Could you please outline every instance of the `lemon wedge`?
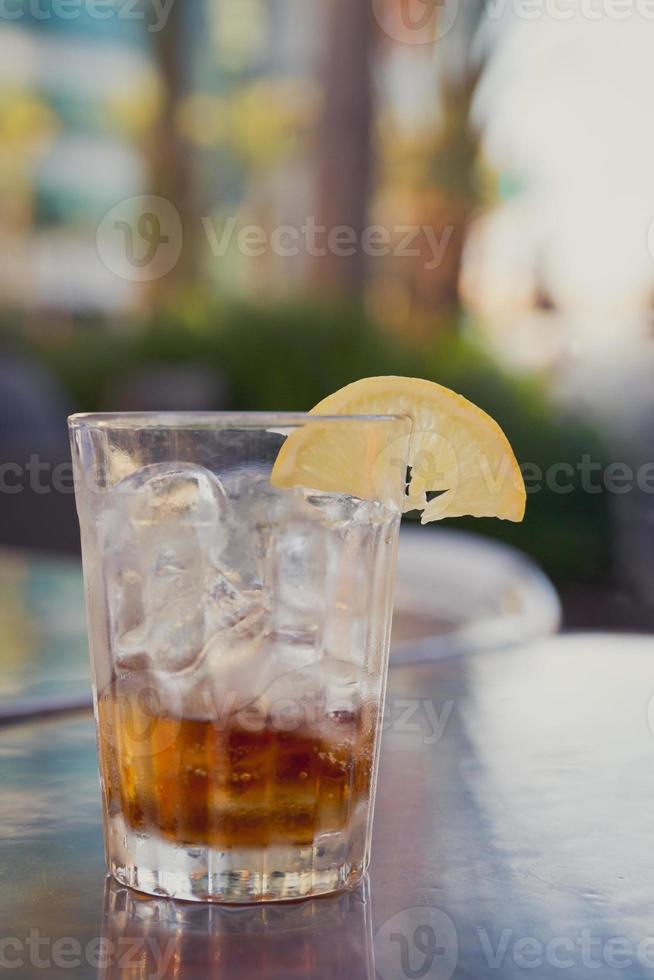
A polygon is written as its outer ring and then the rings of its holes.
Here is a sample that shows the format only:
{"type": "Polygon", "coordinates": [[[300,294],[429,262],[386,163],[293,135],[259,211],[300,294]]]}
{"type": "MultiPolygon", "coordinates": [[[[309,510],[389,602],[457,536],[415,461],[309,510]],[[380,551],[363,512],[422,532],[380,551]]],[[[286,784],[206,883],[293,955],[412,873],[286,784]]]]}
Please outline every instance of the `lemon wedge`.
{"type": "Polygon", "coordinates": [[[493,517],[518,522],[524,518],[526,499],[524,481],[510,443],[499,425],[476,405],[444,386],[422,379],[389,376],[361,379],[328,396],[310,411],[311,416],[407,416],[412,420],[412,434],[405,428],[390,445],[380,436],[376,443],[365,422],[342,425],[328,422],[308,424],[292,432],[280,450],[270,480],[278,488],[303,486],[322,491],[350,493],[363,499],[382,499],[398,459],[407,460],[412,472],[404,503],[404,510],[422,510],[422,524],[439,519],[462,516],[493,517]]]}

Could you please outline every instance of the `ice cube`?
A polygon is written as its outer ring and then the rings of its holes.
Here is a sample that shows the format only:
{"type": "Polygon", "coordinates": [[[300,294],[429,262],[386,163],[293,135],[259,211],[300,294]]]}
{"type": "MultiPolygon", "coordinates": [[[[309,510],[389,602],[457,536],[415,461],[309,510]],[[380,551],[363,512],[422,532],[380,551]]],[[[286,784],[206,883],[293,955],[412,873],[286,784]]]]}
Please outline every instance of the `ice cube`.
{"type": "Polygon", "coordinates": [[[145,614],[143,603],[143,587],[140,572],[132,567],[108,569],[109,584],[108,599],[110,604],[113,633],[119,639],[133,632],[143,622],[145,614]]]}
{"type": "Polygon", "coordinates": [[[363,666],[366,658],[367,640],[367,625],[371,615],[372,558],[378,529],[376,524],[356,523],[341,526],[331,537],[329,571],[326,591],[327,605],[323,635],[325,648],[328,655],[363,666]]]}
{"type": "Polygon", "coordinates": [[[366,676],[351,663],[335,659],[326,658],[302,669],[293,671],[277,676],[263,692],[261,699],[271,719],[284,716],[287,720],[294,716],[298,724],[317,725],[326,717],[336,719],[344,715],[352,717],[357,714],[366,690],[366,676]]]}
{"type": "Polygon", "coordinates": [[[192,596],[178,595],[174,601],[170,601],[160,610],[149,610],[141,623],[134,629],[117,638],[116,657],[120,666],[143,667],[173,672],[185,670],[201,657],[206,638],[204,614],[201,604],[192,596]]]}
{"type": "Polygon", "coordinates": [[[216,568],[229,533],[229,500],[219,480],[205,468],[185,463],[167,463],[148,466],[125,478],[109,492],[107,506],[101,520],[100,535],[103,551],[112,646],[118,663],[134,667],[141,665],[171,671],[187,670],[200,656],[212,633],[223,624],[235,622],[245,616],[252,602],[234,586],[229,588],[223,573],[216,568]]]}
{"type": "Polygon", "coordinates": [[[200,660],[188,671],[177,675],[184,687],[187,712],[195,717],[210,717],[218,722],[232,716],[245,706],[261,701],[262,695],[277,677],[318,662],[322,652],[316,648],[314,634],[292,635],[271,634],[266,631],[268,611],[264,604],[257,604],[253,603],[245,618],[222,627],[209,641],[200,660]]]}
{"type": "Polygon", "coordinates": [[[313,520],[320,520],[325,526],[335,529],[350,528],[355,525],[371,525],[386,521],[396,516],[379,501],[371,500],[364,500],[344,494],[318,493],[314,491],[300,491],[313,520]]]}
{"type": "Polygon", "coordinates": [[[226,624],[211,637],[205,648],[202,659],[188,676],[188,692],[186,696],[188,710],[196,714],[200,711],[218,722],[258,696],[270,680],[270,673],[265,673],[270,667],[262,653],[265,640],[266,609],[262,604],[258,605],[253,602],[247,614],[242,618],[230,624],[226,624]]]}
{"type": "Polygon", "coordinates": [[[325,692],[325,714],[335,717],[345,714],[355,715],[359,710],[366,692],[367,679],[364,673],[356,668],[352,663],[334,658],[326,658],[320,666],[320,676],[325,692]]]}
{"type": "Polygon", "coordinates": [[[227,495],[219,479],[203,467],[188,463],[161,463],[146,466],[124,479],[112,489],[112,497],[119,495],[125,499],[133,525],[158,527],[171,521],[176,527],[211,528],[215,533],[217,516],[227,511],[228,505],[227,495]]]}
{"type": "Polygon", "coordinates": [[[214,568],[210,572],[203,598],[207,628],[211,634],[225,628],[230,628],[257,611],[264,612],[267,607],[267,597],[262,589],[248,588],[236,572],[223,572],[214,568]]]}
{"type": "Polygon", "coordinates": [[[320,632],[324,615],[327,560],[326,530],[314,521],[294,520],[272,528],[268,544],[264,581],[272,596],[273,607],[270,627],[275,631],[283,633],[303,632],[309,630],[320,632]]]}
{"type": "Polygon", "coordinates": [[[323,649],[320,634],[314,628],[302,631],[273,631],[266,634],[265,656],[274,677],[318,663],[322,659],[323,649]]]}
{"type": "Polygon", "coordinates": [[[264,581],[272,529],[290,517],[289,503],[285,497],[290,491],[280,491],[270,484],[269,471],[255,466],[249,466],[230,471],[225,477],[224,485],[237,518],[234,523],[234,530],[217,564],[223,567],[238,569],[241,580],[246,588],[260,587],[264,581]]]}

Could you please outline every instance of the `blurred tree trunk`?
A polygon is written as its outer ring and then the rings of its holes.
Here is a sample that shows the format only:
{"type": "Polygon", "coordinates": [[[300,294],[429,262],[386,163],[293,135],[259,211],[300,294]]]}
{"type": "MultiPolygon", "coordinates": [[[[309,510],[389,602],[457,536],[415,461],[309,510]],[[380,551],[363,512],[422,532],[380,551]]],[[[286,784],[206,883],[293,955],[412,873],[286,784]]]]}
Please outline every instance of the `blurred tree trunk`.
{"type": "Polygon", "coordinates": [[[413,219],[416,224],[424,223],[432,227],[446,247],[435,269],[421,257],[416,266],[411,297],[417,321],[428,325],[434,311],[459,309],[460,300],[459,289],[464,249],[470,220],[481,204],[477,175],[480,140],[470,121],[470,110],[479,78],[479,69],[467,65],[456,78],[443,77],[440,94],[442,117],[441,128],[434,145],[428,185],[418,195],[419,212],[413,219]]]}
{"type": "Polygon", "coordinates": [[[195,179],[193,147],[180,135],[176,122],[178,107],[188,91],[187,72],[191,59],[191,34],[188,21],[189,9],[184,3],[173,3],[165,27],[152,33],[154,57],[162,88],[162,100],[160,113],[153,131],[149,149],[150,177],[150,192],[171,202],[179,213],[183,231],[183,246],[181,256],[175,268],[165,276],[151,284],[154,303],[180,286],[195,284],[199,275],[199,244],[201,240],[201,227],[195,179]]]}
{"type": "Polygon", "coordinates": [[[325,247],[328,253],[314,258],[313,281],[319,290],[338,295],[358,295],[362,290],[365,272],[365,258],[360,247],[361,237],[367,222],[372,163],[371,126],[372,116],[371,52],[374,33],[370,4],[364,0],[325,0],[327,8],[327,48],[322,74],[322,83],[325,102],[319,125],[317,144],[317,171],[316,216],[317,225],[326,227],[318,243],[319,248],[325,247]],[[327,235],[341,225],[348,228],[335,250],[354,251],[350,256],[334,254],[334,248],[327,247],[327,235]]]}

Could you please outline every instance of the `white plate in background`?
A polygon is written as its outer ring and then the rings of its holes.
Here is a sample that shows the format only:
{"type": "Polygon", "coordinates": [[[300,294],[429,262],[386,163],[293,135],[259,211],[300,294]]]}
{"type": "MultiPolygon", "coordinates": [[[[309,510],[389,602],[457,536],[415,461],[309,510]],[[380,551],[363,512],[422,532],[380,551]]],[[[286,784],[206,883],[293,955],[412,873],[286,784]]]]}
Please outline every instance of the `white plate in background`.
{"type": "Polygon", "coordinates": [[[561,605],[552,583],[531,559],[514,548],[469,532],[450,529],[403,525],[400,539],[391,660],[391,664],[427,661],[456,653],[515,645],[556,632],[561,623],[561,605]]]}

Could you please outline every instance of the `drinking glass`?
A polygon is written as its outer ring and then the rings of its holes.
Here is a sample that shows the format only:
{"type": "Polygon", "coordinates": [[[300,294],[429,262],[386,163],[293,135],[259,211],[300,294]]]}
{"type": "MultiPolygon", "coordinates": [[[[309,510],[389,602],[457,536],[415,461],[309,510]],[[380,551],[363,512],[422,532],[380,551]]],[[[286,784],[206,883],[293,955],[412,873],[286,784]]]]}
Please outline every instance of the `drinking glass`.
{"type": "Polygon", "coordinates": [[[80,414],[69,419],[81,534],[108,867],[117,881],[147,893],[201,901],[246,902],[291,899],[333,891],[358,883],[367,867],[389,644],[395,566],[411,423],[404,417],[315,417],[302,414],[80,414]],[[280,488],[271,484],[271,472],[282,444],[301,429],[329,435],[333,483],[338,484],[339,447],[356,445],[361,465],[375,471],[379,494],[367,499],[311,487],[280,488]]]}

